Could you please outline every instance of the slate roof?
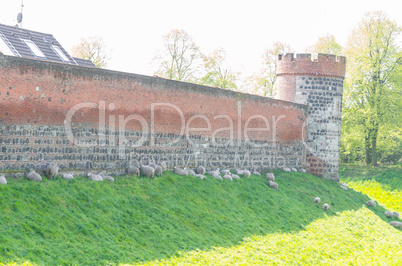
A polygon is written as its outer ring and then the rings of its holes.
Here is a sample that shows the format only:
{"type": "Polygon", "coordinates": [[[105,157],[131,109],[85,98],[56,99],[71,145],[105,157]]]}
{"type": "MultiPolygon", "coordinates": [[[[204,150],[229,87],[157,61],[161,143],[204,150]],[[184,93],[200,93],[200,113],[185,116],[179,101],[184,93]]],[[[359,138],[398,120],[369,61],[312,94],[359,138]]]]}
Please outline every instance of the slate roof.
{"type": "Polygon", "coordinates": [[[71,57],[68,53],[54,37],[50,34],[43,33],[6,25],[0,24],[0,51],[6,54],[26,58],[42,60],[89,67],[96,67],[92,61],[88,60],[71,57]],[[41,51],[36,51],[35,45],[39,50],[41,51]],[[1,51],[1,47],[3,47],[5,51],[1,51]]]}

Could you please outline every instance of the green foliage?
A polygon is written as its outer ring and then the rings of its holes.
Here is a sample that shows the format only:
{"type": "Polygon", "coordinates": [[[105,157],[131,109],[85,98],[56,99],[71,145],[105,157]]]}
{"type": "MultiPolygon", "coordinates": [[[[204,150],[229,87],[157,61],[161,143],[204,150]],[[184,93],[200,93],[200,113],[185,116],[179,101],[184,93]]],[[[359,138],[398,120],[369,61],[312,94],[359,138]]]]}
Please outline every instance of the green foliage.
{"type": "Polygon", "coordinates": [[[237,90],[236,82],[240,73],[235,73],[228,68],[225,67],[226,52],[221,48],[214,51],[209,55],[202,55],[204,66],[205,75],[200,79],[199,83],[204,85],[237,90]]]}
{"type": "Polygon", "coordinates": [[[307,48],[306,52],[313,54],[311,55],[316,58],[319,52],[320,53],[328,54],[341,55],[342,53],[342,46],[338,43],[336,41],[334,36],[329,34],[327,34],[327,35],[319,37],[319,38],[315,44],[307,48]]]}
{"type": "Polygon", "coordinates": [[[142,262],[172,257],[180,252],[188,252],[192,250],[207,250],[214,246],[227,247],[238,245],[244,238],[257,235],[280,234],[288,233],[295,234],[317,219],[335,215],[346,210],[358,210],[368,198],[360,193],[340,189],[338,183],[306,174],[275,171],[280,191],[270,189],[265,178],[256,176],[231,182],[218,180],[211,177],[204,181],[196,178],[179,176],[167,172],[162,178],[153,179],[116,177],[116,182],[92,182],[82,178],[71,180],[45,180],[41,183],[9,179],[9,185],[0,187],[0,219],[2,223],[0,230],[0,262],[12,261],[19,262],[28,260],[37,264],[53,265],[61,264],[98,265],[109,263],[117,263],[142,262]],[[312,203],[317,195],[332,206],[328,212],[323,211],[320,205],[312,203]]]}
{"type": "Polygon", "coordinates": [[[344,90],[343,113],[343,124],[347,127],[351,125],[360,125],[362,129],[363,135],[361,141],[364,145],[366,165],[370,163],[374,166],[377,164],[377,142],[383,125],[396,123],[400,125],[402,109],[401,100],[402,100],[400,83],[401,75],[400,67],[402,63],[402,52],[397,40],[401,32],[401,28],[396,23],[392,21],[381,11],[367,13],[359,24],[353,31],[349,38],[345,53],[347,57],[347,73],[344,90]]]}

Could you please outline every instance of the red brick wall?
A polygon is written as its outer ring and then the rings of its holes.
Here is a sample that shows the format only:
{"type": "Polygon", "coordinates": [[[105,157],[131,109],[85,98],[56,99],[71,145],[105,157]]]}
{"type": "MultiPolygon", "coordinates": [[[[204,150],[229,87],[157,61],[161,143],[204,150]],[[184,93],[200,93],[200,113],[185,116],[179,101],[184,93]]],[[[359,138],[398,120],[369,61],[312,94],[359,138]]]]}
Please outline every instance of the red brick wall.
{"type": "MultiPolygon", "coordinates": [[[[211,137],[214,131],[230,126],[230,119],[233,123],[234,139],[245,139],[244,130],[238,131],[239,125],[243,130],[248,119],[253,116],[264,117],[268,120],[270,129],[266,131],[249,132],[250,140],[267,141],[274,141],[273,133],[279,143],[300,143],[303,137],[302,126],[307,113],[305,106],[258,96],[164,79],[99,69],[86,68],[35,60],[30,60],[0,55],[0,122],[3,126],[8,125],[42,125],[63,127],[65,123],[68,111],[77,104],[88,102],[96,104],[96,108],[85,108],[77,110],[71,122],[78,126],[98,127],[99,119],[99,108],[103,103],[106,108],[106,124],[110,125],[109,116],[119,121],[118,115],[123,115],[125,119],[130,115],[138,115],[145,119],[147,125],[151,130],[151,105],[157,103],[167,103],[175,106],[182,111],[186,123],[196,115],[204,115],[211,123],[211,131],[193,131],[192,134],[211,137]],[[274,132],[274,120],[279,118],[274,132]],[[231,118],[215,117],[219,115],[231,118]]],[[[182,127],[182,119],[177,110],[164,106],[155,108],[155,133],[172,133],[179,134],[182,127]]],[[[266,125],[262,118],[249,120],[249,128],[265,128],[266,125]]],[[[143,128],[139,122],[134,120],[128,123],[124,129],[141,132],[143,128]]],[[[204,119],[196,118],[191,123],[190,128],[208,127],[204,119]]],[[[222,130],[214,136],[221,138],[229,138],[230,130],[222,130]]],[[[10,137],[0,133],[0,139],[10,137]]],[[[112,123],[116,128],[119,123],[112,123]]]]}

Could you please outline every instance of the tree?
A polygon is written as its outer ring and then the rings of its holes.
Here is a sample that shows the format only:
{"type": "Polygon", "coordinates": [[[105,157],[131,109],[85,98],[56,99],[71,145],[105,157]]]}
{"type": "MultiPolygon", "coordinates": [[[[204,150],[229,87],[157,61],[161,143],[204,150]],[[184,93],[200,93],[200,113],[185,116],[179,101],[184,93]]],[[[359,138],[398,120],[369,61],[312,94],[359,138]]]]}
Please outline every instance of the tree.
{"type": "Polygon", "coordinates": [[[96,36],[91,37],[82,38],[79,44],[73,46],[72,51],[72,56],[76,57],[89,60],[93,62],[98,68],[102,68],[107,67],[108,62],[110,59],[110,51],[108,51],[106,46],[102,37],[96,36]]]}
{"type": "Polygon", "coordinates": [[[235,73],[230,70],[224,66],[225,61],[226,57],[226,52],[221,48],[214,51],[209,55],[201,55],[204,63],[204,69],[206,73],[200,80],[200,83],[204,85],[213,86],[224,88],[237,89],[236,80],[237,82],[237,76],[241,73],[235,73]]]}
{"type": "Polygon", "coordinates": [[[368,12],[350,35],[346,49],[346,54],[348,59],[347,74],[344,93],[344,124],[357,124],[362,126],[364,137],[365,163],[373,166],[377,166],[377,143],[380,129],[383,124],[398,122],[401,116],[401,89],[398,82],[402,73],[400,69],[402,62],[402,53],[397,41],[401,28],[396,23],[392,21],[382,12],[368,12]]]}
{"type": "Polygon", "coordinates": [[[251,92],[261,95],[266,96],[274,96],[276,93],[276,89],[275,84],[277,77],[276,75],[277,67],[278,54],[285,54],[291,52],[292,48],[288,45],[280,42],[275,42],[272,47],[264,52],[262,56],[262,64],[263,66],[258,73],[248,78],[248,82],[251,83],[251,92]]]}
{"type": "Polygon", "coordinates": [[[342,46],[336,42],[335,38],[333,35],[327,34],[327,35],[319,37],[317,41],[314,45],[310,46],[306,49],[306,52],[310,53],[314,56],[312,57],[317,57],[318,53],[332,54],[337,55],[341,55],[342,51],[342,46]]]}
{"type": "Polygon", "coordinates": [[[154,60],[158,65],[158,70],[156,74],[168,79],[172,79],[182,81],[194,80],[194,73],[196,70],[195,64],[196,60],[200,58],[199,48],[196,45],[189,34],[183,30],[174,29],[170,31],[167,35],[163,36],[164,50],[157,55],[154,60]]]}

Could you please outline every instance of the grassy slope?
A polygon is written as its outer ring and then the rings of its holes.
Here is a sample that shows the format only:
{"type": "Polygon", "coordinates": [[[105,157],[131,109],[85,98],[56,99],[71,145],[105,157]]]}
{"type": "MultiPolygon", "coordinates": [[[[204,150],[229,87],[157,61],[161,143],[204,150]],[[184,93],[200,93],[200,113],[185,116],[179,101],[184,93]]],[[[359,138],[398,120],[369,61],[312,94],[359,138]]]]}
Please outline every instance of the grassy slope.
{"type": "MultiPolygon", "coordinates": [[[[108,263],[131,263],[165,259],[173,256],[172,260],[190,256],[202,257],[203,251],[187,253],[197,249],[214,252],[214,246],[224,250],[244,245],[248,252],[246,256],[264,260],[266,249],[276,245],[277,250],[294,245],[293,238],[319,244],[325,240],[319,228],[328,228],[326,238],[338,233],[336,225],[345,222],[345,227],[354,226],[359,229],[358,240],[366,232],[369,236],[367,243],[370,247],[378,242],[401,244],[401,232],[389,226],[381,205],[371,211],[361,207],[368,197],[352,190],[344,191],[336,183],[306,174],[275,172],[280,189],[275,191],[268,187],[265,178],[254,176],[234,182],[217,180],[210,177],[204,181],[194,178],[177,176],[169,172],[162,178],[151,180],[143,178],[117,178],[115,183],[96,183],[80,178],[70,181],[60,179],[35,183],[24,180],[9,180],[9,185],[0,187],[0,262],[15,261],[20,262],[28,260],[34,263],[50,265],[61,264],[96,265],[108,263]],[[324,212],[319,205],[312,203],[314,196],[319,196],[332,207],[328,212],[324,212]],[[384,233],[380,238],[374,229],[381,224],[384,233]],[[261,247],[256,253],[251,248],[254,244],[261,247]],[[263,248],[259,241],[268,242],[269,246],[263,248]],[[400,238],[392,239],[393,234],[400,238]],[[344,213],[348,218],[343,221],[344,213]]],[[[228,253],[220,261],[216,260],[212,264],[223,263],[235,257],[228,253]]],[[[352,231],[338,243],[357,236],[352,231]]],[[[340,253],[329,257],[323,253],[324,258],[340,258],[340,253]]],[[[396,251],[386,245],[388,255],[396,251]]],[[[191,263],[204,263],[191,257],[191,263]]],[[[293,254],[302,261],[303,255],[293,254]]],[[[250,259],[247,263],[262,263],[250,259]]],[[[363,255],[352,251],[350,255],[363,255]]]]}

